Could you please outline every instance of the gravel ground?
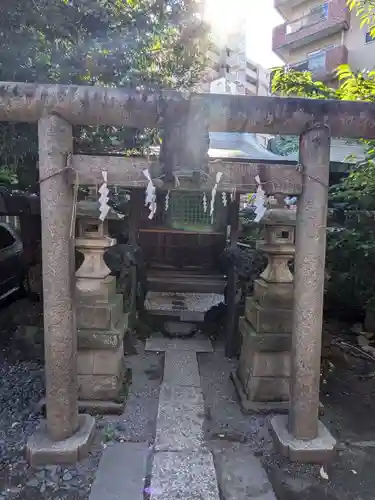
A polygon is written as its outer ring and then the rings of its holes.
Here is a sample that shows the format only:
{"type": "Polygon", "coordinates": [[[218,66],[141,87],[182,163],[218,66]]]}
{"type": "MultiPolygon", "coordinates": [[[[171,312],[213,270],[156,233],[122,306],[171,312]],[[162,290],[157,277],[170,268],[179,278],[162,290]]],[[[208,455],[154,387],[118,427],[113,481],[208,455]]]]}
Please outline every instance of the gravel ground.
{"type": "Polygon", "coordinates": [[[375,386],[374,365],[361,359],[343,356],[333,360],[334,366],[322,387],[321,399],[325,409],[322,420],[338,440],[338,453],[335,461],[323,467],[328,476],[328,480],[321,476],[321,466],[294,464],[285,459],[275,452],[269,432],[269,417],[258,415],[243,415],[240,410],[234,388],[228,376],[237,363],[225,358],[223,350],[219,345],[213,354],[198,354],[199,365],[206,406],[206,433],[208,441],[218,439],[246,443],[261,460],[271,481],[278,500],[375,500],[375,482],[374,468],[375,456],[375,425],[373,417],[375,413],[375,386]]]}
{"type": "Polygon", "coordinates": [[[137,342],[136,347],[138,355],[126,356],[126,366],[132,370],[132,382],[130,388],[124,413],[120,416],[113,417],[109,416],[102,419],[101,424],[107,428],[109,433],[113,433],[117,440],[133,442],[145,442],[152,443],[155,437],[159,392],[164,370],[164,355],[151,352],[144,353],[144,342],[137,342]]]}
{"type": "Polygon", "coordinates": [[[41,304],[33,304],[26,300],[5,303],[0,312],[0,500],[69,500],[88,499],[90,490],[103,449],[117,441],[152,442],[154,437],[158,403],[159,388],[163,372],[163,356],[155,353],[145,354],[143,344],[138,341],[136,348],[139,355],[127,356],[127,367],[132,370],[132,382],[129,392],[125,413],[119,417],[97,417],[97,426],[98,430],[90,456],[78,464],[71,467],[54,466],[30,468],[24,459],[24,447],[28,437],[39,423],[40,416],[36,411],[36,405],[43,395],[44,387],[43,350],[37,333],[38,342],[32,344],[30,333],[18,325],[32,325],[37,329],[41,327],[41,304]]]}
{"type": "MultiPolygon", "coordinates": [[[[198,359],[206,410],[205,432],[209,442],[221,440],[246,444],[263,462],[279,500],[374,500],[375,480],[373,469],[375,458],[375,426],[373,416],[375,409],[374,365],[357,358],[347,357],[334,361],[335,368],[330,372],[322,389],[322,398],[325,408],[323,420],[340,442],[337,460],[325,467],[329,480],[321,478],[320,467],[292,464],[275,453],[271,442],[268,417],[242,415],[229,375],[237,362],[225,359],[223,350],[219,343],[213,354],[199,354],[198,359]]],[[[23,323],[40,326],[40,306],[28,304],[24,301],[17,301],[1,311],[0,322],[0,500],[87,500],[103,448],[117,441],[145,442],[151,444],[154,439],[159,390],[163,372],[163,354],[145,353],[141,341],[136,344],[137,355],[126,356],[127,365],[132,371],[132,382],[125,411],[121,417],[98,417],[98,432],[90,456],[79,464],[72,467],[53,466],[33,469],[24,461],[24,444],[40,420],[35,411],[35,403],[39,401],[44,389],[42,356],[39,345],[36,350],[35,359],[31,359],[29,348],[24,348],[24,337],[16,326],[23,323]]]]}
{"type": "Polygon", "coordinates": [[[224,349],[216,346],[214,354],[198,354],[198,358],[201,381],[205,401],[206,421],[206,436],[208,440],[222,439],[228,441],[247,443],[255,453],[261,453],[272,448],[272,443],[268,428],[267,419],[260,415],[247,416],[241,412],[233,384],[229,378],[231,371],[235,369],[236,361],[230,360],[224,357],[224,349]]]}

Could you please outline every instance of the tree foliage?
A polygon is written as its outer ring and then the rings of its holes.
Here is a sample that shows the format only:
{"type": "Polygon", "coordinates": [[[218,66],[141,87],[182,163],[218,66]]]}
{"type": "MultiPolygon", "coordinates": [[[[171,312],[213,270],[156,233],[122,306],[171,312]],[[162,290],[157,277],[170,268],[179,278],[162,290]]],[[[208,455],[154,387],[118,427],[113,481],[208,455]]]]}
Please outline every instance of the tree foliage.
{"type": "MultiPolygon", "coordinates": [[[[330,209],[332,229],[328,232],[327,257],[327,269],[330,279],[327,285],[327,304],[346,312],[359,312],[368,304],[374,303],[375,291],[374,281],[370,278],[373,274],[373,265],[375,257],[375,142],[362,140],[365,150],[365,157],[356,163],[337,185],[330,187],[330,209]]],[[[306,72],[286,71],[282,68],[275,70],[272,85],[273,92],[286,96],[297,96],[318,99],[333,99],[375,102],[375,71],[355,72],[346,64],[337,69],[338,86],[327,86],[323,81],[315,81],[311,73],[306,72]]],[[[291,145],[296,144],[296,138],[283,140],[291,145]]]]}
{"type": "Polygon", "coordinates": [[[372,37],[375,37],[375,0],[347,0],[347,5],[350,10],[355,12],[360,19],[360,28],[366,27],[369,31],[372,37]]]}
{"type": "MultiPolygon", "coordinates": [[[[198,14],[199,4],[197,0],[1,0],[0,5],[0,81],[11,81],[116,86],[130,86],[190,88],[197,79],[205,62],[206,30],[198,14]]],[[[24,124],[0,124],[0,157],[3,165],[12,170],[27,167],[34,162],[37,152],[36,127],[24,124]]],[[[75,131],[77,141],[76,145],[80,150],[103,151],[114,146],[123,151],[134,148],[139,150],[146,145],[152,136],[149,132],[109,127],[81,127],[75,131]]]]}

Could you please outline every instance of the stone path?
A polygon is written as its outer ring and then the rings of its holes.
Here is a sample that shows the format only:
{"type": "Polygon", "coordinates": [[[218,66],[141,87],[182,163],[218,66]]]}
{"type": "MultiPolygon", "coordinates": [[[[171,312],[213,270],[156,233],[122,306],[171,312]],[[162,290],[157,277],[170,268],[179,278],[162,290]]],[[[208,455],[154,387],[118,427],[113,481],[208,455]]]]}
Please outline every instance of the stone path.
{"type": "Polygon", "coordinates": [[[194,499],[219,500],[219,495],[213,457],[205,444],[204,435],[204,422],[205,412],[203,395],[201,386],[196,352],[212,352],[212,344],[208,341],[185,340],[165,341],[167,339],[152,339],[146,343],[146,350],[165,350],[165,365],[163,381],[160,392],[155,445],[155,452],[151,482],[151,500],[194,499]]]}
{"type": "Polygon", "coordinates": [[[169,340],[163,337],[152,337],[146,343],[146,351],[164,353],[164,373],[160,388],[155,437],[152,443],[121,442],[107,448],[104,452],[90,495],[90,500],[177,500],[276,500],[267,477],[258,460],[249,448],[235,443],[207,441],[205,424],[206,420],[205,400],[201,384],[197,354],[212,355],[213,351],[210,340],[197,338],[169,340]]]}

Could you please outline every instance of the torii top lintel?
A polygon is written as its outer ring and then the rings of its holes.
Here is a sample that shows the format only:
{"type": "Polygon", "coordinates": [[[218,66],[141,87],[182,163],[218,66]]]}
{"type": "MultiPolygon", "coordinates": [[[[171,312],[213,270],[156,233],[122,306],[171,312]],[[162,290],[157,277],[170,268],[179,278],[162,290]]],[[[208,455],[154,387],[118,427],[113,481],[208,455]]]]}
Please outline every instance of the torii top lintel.
{"type": "Polygon", "coordinates": [[[193,104],[195,109],[201,108],[209,123],[209,129],[213,132],[240,132],[299,135],[308,127],[316,123],[328,125],[332,137],[346,137],[375,139],[375,103],[362,102],[273,97],[256,97],[219,94],[202,94],[173,91],[147,91],[135,89],[68,85],[55,85],[26,83],[0,82],[0,121],[25,122],[35,122],[43,115],[56,113],[75,125],[110,125],[143,128],[148,127],[152,128],[161,126],[163,118],[174,117],[187,112],[193,104]]]}

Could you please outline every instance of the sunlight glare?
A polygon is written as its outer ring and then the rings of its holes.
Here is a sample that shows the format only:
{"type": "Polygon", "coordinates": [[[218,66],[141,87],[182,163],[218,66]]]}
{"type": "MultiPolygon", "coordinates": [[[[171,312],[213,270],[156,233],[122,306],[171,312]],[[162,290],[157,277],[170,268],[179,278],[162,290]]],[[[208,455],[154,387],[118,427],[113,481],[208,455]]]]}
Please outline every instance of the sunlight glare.
{"type": "Polygon", "coordinates": [[[212,34],[220,42],[224,43],[227,37],[231,34],[239,31],[239,26],[246,24],[246,0],[205,0],[204,13],[204,17],[206,21],[210,26],[212,34]]]}

